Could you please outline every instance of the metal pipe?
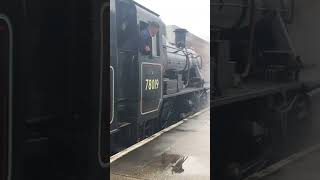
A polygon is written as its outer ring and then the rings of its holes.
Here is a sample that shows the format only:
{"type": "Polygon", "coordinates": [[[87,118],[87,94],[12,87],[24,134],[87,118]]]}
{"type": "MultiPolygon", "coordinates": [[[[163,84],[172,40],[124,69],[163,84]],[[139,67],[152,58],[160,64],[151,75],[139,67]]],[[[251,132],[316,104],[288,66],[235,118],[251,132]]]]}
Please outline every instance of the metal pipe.
{"type": "MultiPolygon", "coordinates": [[[[223,6],[232,7],[247,8],[251,7],[247,4],[230,3],[213,3],[210,5],[214,6],[225,7],[223,6]]],[[[281,8],[273,9],[260,7],[256,7],[253,9],[260,11],[267,11],[271,10],[273,11],[275,10],[281,12],[289,12],[289,10],[287,9],[281,8]]]]}
{"type": "Polygon", "coordinates": [[[250,21],[249,25],[250,29],[249,34],[249,43],[248,56],[248,60],[247,65],[245,71],[240,76],[244,78],[247,77],[250,71],[253,59],[253,55],[254,39],[255,32],[256,16],[255,5],[256,7],[255,0],[250,0],[250,21]]]}

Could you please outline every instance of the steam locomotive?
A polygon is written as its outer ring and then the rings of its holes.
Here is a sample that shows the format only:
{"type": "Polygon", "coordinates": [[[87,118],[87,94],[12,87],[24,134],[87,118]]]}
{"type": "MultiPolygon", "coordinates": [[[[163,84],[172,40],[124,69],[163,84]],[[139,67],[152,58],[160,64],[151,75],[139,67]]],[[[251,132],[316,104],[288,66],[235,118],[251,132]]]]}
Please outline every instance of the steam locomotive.
{"type": "Polygon", "coordinates": [[[116,144],[125,141],[118,141],[119,137],[132,143],[146,136],[155,131],[172,123],[172,119],[191,108],[196,108],[199,100],[205,93],[202,78],[199,72],[201,65],[201,57],[184,46],[185,31],[178,30],[177,42],[181,42],[178,47],[165,42],[165,28],[158,15],[130,0],[113,0],[109,3],[105,0],[86,0],[82,1],[70,0],[30,0],[26,1],[16,0],[1,0],[0,5],[0,120],[0,180],[74,179],[79,180],[108,179],[109,152],[110,148],[109,135],[116,135],[116,144]],[[150,20],[156,21],[161,25],[159,33],[153,43],[153,53],[151,57],[142,57],[136,48],[123,47],[127,40],[136,44],[140,29],[150,20]],[[123,137],[126,133],[131,136],[123,137]],[[112,113],[108,114],[110,107],[112,113]]]}
{"type": "Polygon", "coordinates": [[[306,65],[296,53],[290,38],[289,29],[289,24],[293,23],[295,6],[294,0],[215,0],[210,4],[213,15],[211,25],[211,33],[213,37],[212,46],[211,72],[213,83],[211,94],[211,106],[214,116],[213,140],[214,144],[214,178],[221,179],[241,179],[271,163],[279,157],[281,147],[289,147],[288,142],[295,142],[301,136],[308,134],[312,123],[310,119],[310,99],[308,92],[320,87],[318,82],[308,82],[300,80],[300,75],[306,65]]]}
{"type": "Polygon", "coordinates": [[[132,1],[122,0],[112,0],[110,4],[111,11],[110,18],[111,55],[110,62],[110,79],[112,86],[110,94],[111,102],[110,107],[112,107],[110,119],[111,148],[124,144],[131,144],[138,141],[167,126],[189,113],[197,110],[206,98],[207,88],[204,87],[204,81],[200,70],[202,67],[202,57],[192,50],[186,47],[186,29],[175,29],[175,43],[169,42],[166,38],[166,29],[165,25],[157,14],[139,4],[132,1]],[[152,38],[152,53],[149,57],[144,55],[138,50],[139,35],[141,31],[148,27],[148,23],[152,21],[157,22],[160,26],[158,34],[152,38]]]}

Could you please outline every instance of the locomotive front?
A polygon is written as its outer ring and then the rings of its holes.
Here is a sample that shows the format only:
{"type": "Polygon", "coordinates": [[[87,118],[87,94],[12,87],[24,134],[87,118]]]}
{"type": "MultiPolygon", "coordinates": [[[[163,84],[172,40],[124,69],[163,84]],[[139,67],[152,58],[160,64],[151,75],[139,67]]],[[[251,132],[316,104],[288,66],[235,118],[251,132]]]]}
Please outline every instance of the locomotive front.
{"type": "MultiPolygon", "coordinates": [[[[179,85],[176,89],[173,87],[168,87],[169,90],[175,89],[174,93],[180,90],[179,89],[190,87],[202,87],[204,82],[203,78],[200,71],[202,67],[202,57],[192,49],[186,47],[186,38],[187,30],[183,29],[175,29],[175,43],[169,43],[164,37],[164,46],[163,44],[165,55],[164,65],[165,69],[165,73],[164,78],[165,76],[167,83],[171,80],[177,80],[179,85]]],[[[166,90],[165,94],[170,94],[170,92],[166,90]]],[[[164,84],[168,86],[168,83],[164,84]]]]}

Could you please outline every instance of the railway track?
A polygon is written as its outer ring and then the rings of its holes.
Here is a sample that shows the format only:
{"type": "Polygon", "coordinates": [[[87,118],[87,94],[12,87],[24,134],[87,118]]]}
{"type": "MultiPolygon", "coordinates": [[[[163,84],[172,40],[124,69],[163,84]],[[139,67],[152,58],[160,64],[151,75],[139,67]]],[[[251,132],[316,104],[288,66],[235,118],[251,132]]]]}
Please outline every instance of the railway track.
{"type": "Polygon", "coordinates": [[[272,164],[260,171],[252,174],[245,178],[244,180],[259,180],[272,174],[273,174],[286,166],[298,160],[303,158],[308,155],[320,149],[320,144],[318,144],[308,147],[301,151],[295,153],[283,159],[272,164]]]}
{"type": "Polygon", "coordinates": [[[110,164],[114,162],[122,157],[135,150],[141,147],[159,137],[163,134],[179,126],[185,122],[197,116],[210,109],[210,107],[207,107],[195,113],[190,115],[185,118],[158,132],[135,144],[120,151],[111,155],[110,158],[110,164]]]}
{"type": "Polygon", "coordinates": [[[283,154],[277,158],[272,160],[270,159],[258,158],[260,159],[255,159],[242,166],[234,166],[234,170],[233,168],[232,171],[234,173],[239,172],[241,175],[236,178],[230,178],[230,180],[261,180],[264,178],[274,174],[279,171],[283,168],[291,164],[293,164],[297,161],[314,152],[320,150],[320,144],[319,144],[311,143],[313,144],[304,145],[300,145],[303,147],[299,148],[295,148],[289,152],[287,152],[282,150],[278,150],[283,154]]]}

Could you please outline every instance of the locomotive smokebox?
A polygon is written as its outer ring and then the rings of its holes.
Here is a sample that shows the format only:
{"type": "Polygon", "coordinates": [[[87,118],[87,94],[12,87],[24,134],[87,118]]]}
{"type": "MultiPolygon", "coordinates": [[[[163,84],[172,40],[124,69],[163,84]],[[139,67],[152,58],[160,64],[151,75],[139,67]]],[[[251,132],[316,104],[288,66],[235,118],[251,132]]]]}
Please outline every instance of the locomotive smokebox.
{"type": "Polygon", "coordinates": [[[175,43],[178,48],[185,48],[186,44],[186,35],[188,31],[185,29],[177,28],[179,29],[177,29],[173,32],[175,32],[175,43]]]}

